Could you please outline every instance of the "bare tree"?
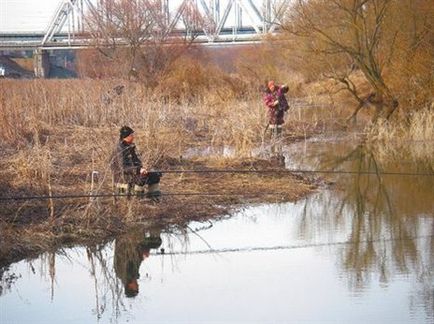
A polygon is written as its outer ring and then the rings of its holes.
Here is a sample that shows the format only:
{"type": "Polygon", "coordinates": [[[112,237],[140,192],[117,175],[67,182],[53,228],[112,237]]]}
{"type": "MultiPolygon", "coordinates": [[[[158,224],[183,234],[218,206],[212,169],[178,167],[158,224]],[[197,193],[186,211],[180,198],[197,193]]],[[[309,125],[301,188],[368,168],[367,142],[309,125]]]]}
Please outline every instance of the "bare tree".
{"type": "Polygon", "coordinates": [[[353,115],[354,117],[362,106],[367,102],[373,103],[376,108],[376,117],[389,118],[398,106],[398,100],[384,76],[384,70],[389,64],[394,52],[394,42],[397,31],[387,25],[389,11],[394,0],[331,0],[327,1],[317,0],[297,0],[287,17],[286,23],[282,26],[285,31],[304,40],[304,49],[311,53],[310,59],[318,61],[325,75],[341,82],[344,86],[356,99],[359,104],[353,115]],[[374,92],[365,98],[361,97],[355,85],[349,78],[350,72],[355,69],[359,69],[372,87],[374,92]]]}
{"type": "Polygon", "coordinates": [[[188,48],[196,37],[202,23],[201,17],[196,8],[191,1],[184,1],[178,12],[178,20],[184,22],[186,33],[175,32],[175,21],[166,15],[161,1],[155,0],[100,0],[97,7],[92,7],[86,21],[94,40],[95,46],[104,56],[114,59],[121,56],[127,72],[129,76],[143,77],[144,81],[151,81],[157,73],[161,73],[188,48]]]}

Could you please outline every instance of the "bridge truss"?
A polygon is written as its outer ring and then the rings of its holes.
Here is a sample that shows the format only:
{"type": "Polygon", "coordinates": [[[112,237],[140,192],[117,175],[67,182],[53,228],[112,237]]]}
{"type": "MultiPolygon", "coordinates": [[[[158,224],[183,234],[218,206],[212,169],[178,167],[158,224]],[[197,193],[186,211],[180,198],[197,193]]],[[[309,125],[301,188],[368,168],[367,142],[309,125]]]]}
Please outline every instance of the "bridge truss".
{"type": "MultiPolygon", "coordinates": [[[[138,1],[145,11],[151,12],[154,16],[163,17],[167,35],[181,32],[186,34],[194,32],[197,36],[197,41],[205,43],[237,42],[258,41],[264,35],[275,31],[290,4],[291,0],[129,0],[138,1]],[[198,30],[193,30],[188,24],[188,17],[193,11],[202,24],[194,27],[198,30]]],[[[33,48],[46,49],[53,48],[82,47],[89,43],[90,39],[86,39],[83,35],[90,35],[87,31],[87,18],[94,13],[100,13],[104,11],[104,6],[114,0],[61,0],[44,34],[34,35],[17,35],[0,35],[0,49],[15,48],[33,48]]]]}
{"type": "MultiPolygon", "coordinates": [[[[105,45],[92,30],[92,17],[98,16],[104,19],[97,24],[110,20],[107,5],[123,1],[127,5],[141,5],[134,8],[149,20],[158,22],[151,27],[166,40],[175,35],[187,37],[192,36],[192,41],[208,44],[215,44],[257,42],[266,34],[274,32],[279,25],[287,10],[292,0],[61,0],[45,32],[39,33],[0,34],[0,52],[11,50],[33,50],[35,77],[48,77],[50,68],[49,55],[50,50],[59,49],[74,49],[95,46],[95,42],[105,45]],[[161,34],[159,28],[163,31],[161,34]]],[[[122,36],[115,36],[121,45],[124,40],[122,36]]]]}

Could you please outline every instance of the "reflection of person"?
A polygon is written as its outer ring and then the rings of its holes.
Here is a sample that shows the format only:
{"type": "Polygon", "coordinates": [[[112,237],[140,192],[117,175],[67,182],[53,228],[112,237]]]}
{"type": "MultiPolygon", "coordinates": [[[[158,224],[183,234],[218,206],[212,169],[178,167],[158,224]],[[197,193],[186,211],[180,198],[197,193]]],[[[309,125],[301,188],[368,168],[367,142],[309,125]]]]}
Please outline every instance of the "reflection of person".
{"type": "Polygon", "coordinates": [[[139,277],[139,269],[142,261],[149,257],[151,249],[155,249],[162,245],[162,241],[160,236],[161,230],[159,229],[153,229],[147,232],[136,231],[129,233],[117,238],[115,242],[114,261],[114,266],[116,274],[124,286],[126,297],[135,297],[139,291],[138,281],[139,277]]]}
{"type": "Polygon", "coordinates": [[[266,106],[268,110],[269,122],[267,127],[269,128],[274,136],[279,136],[282,130],[282,126],[284,122],[284,114],[289,108],[289,106],[285,95],[288,91],[288,86],[284,85],[280,86],[275,84],[272,80],[268,82],[264,95],[263,99],[266,106]]]}
{"type": "Polygon", "coordinates": [[[160,179],[162,175],[160,172],[148,172],[143,166],[141,161],[136,152],[136,148],[134,142],[134,130],[128,126],[123,126],[120,130],[120,138],[112,158],[112,169],[114,178],[114,182],[118,193],[126,193],[130,194],[133,190],[135,195],[144,196],[144,185],[148,184],[148,194],[151,196],[160,196],[159,185],[160,179]]]}

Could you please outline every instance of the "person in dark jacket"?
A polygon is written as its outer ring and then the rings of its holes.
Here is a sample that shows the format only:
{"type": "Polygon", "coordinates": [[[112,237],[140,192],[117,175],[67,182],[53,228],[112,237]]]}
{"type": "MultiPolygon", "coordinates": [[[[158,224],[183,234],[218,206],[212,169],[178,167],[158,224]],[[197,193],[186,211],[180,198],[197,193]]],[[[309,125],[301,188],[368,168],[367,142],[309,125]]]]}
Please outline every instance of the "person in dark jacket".
{"type": "Polygon", "coordinates": [[[115,186],[117,191],[117,193],[134,194],[138,196],[144,196],[144,186],[148,184],[148,191],[147,195],[152,198],[160,196],[159,184],[162,174],[159,172],[149,172],[144,168],[141,160],[136,152],[136,147],[134,143],[134,130],[128,126],[123,126],[120,130],[120,137],[112,158],[112,168],[115,186]]]}
{"type": "Polygon", "coordinates": [[[266,106],[268,110],[269,122],[267,128],[269,128],[275,136],[281,135],[282,127],[284,123],[284,113],[289,110],[289,106],[285,95],[288,91],[288,86],[284,85],[280,86],[276,85],[272,80],[268,82],[264,95],[263,99],[266,106]]]}

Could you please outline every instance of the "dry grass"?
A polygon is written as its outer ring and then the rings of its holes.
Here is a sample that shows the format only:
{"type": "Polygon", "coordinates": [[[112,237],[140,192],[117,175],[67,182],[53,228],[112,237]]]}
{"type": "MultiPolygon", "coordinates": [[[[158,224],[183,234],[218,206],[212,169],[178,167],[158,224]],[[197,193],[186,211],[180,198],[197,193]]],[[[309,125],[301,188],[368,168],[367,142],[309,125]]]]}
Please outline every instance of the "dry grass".
{"type": "MultiPolygon", "coordinates": [[[[162,169],[251,168],[277,167],[270,161],[261,161],[252,157],[252,152],[263,143],[267,117],[260,93],[256,90],[248,91],[235,77],[215,78],[213,83],[199,82],[193,88],[187,84],[176,88],[183,73],[168,76],[164,87],[151,91],[139,84],[116,80],[38,80],[30,81],[0,80],[0,147],[0,187],[3,196],[42,195],[69,195],[111,192],[110,156],[117,141],[119,128],[126,123],[136,130],[136,142],[145,166],[162,169]],[[219,155],[214,159],[193,160],[183,155],[190,149],[197,150],[208,148],[222,153],[224,148],[232,149],[230,158],[219,155]],[[91,175],[94,170],[99,171],[99,182],[91,189],[91,175]],[[112,89],[119,84],[126,86],[119,96],[112,89]]],[[[300,179],[253,175],[179,174],[168,173],[163,178],[162,188],[164,192],[222,192],[236,195],[202,197],[194,196],[169,196],[164,203],[157,206],[135,200],[120,199],[114,206],[111,198],[89,199],[49,199],[3,204],[0,225],[2,231],[0,261],[10,260],[16,256],[64,243],[106,238],[137,223],[159,222],[182,223],[190,219],[203,219],[229,213],[231,206],[252,202],[294,200],[312,190],[313,186],[300,179]],[[263,192],[281,192],[285,195],[264,195],[263,192]],[[249,197],[237,196],[240,191],[249,197]]],[[[285,131],[289,140],[306,137],[332,129],[343,129],[342,120],[346,118],[348,109],[329,94],[328,84],[305,84],[301,87],[298,79],[291,83],[292,93],[308,93],[294,102],[287,116],[285,131]]],[[[379,124],[369,132],[373,142],[390,142],[386,135],[395,134],[393,138],[408,138],[412,140],[432,139],[433,113],[427,110],[426,115],[414,114],[407,128],[379,124]]],[[[200,78],[206,78],[205,71],[199,68],[193,73],[200,78]]]]}
{"type": "Polygon", "coordinates": [[[409,155],[416,161],[428,163],[434,171],[434,110],[427,108],[422,110],[416,111],[409,116],[406,123],[399,123],[387,121],[381,121],[371,126],[368,130],[367,135],[368,143],[372,146],[377,147],[377,151],[381,152],[384,160],[391,156],[399,157],[399,154],[409,155]]]}
{"type": "MultiPolygon", "coordinates": [[[[0,85],[0,103],[2,108],[0,116],[0,123],[3,129],[1,136],[3,143],[9,143],[23,146],[40,142],[44,143],[59,129],[85,127],[90,133],[95,129],[112,129],[116,135],[117,127],[124,124],[135,126],[143,130],[146,134],[159,135],[169,131],[184,132],[187,138],[190,133],[200,131],[200,128],[208,128],[214,123],[213,119],[219,118],[228,120],[225,125],[232,128],[241,116],[252,113],[247,106],[239,105],[229,100],[222,100],[222,95],[210,95],[204,98],[203,93],[194,104],[173,102],[170,97],[166,97],[166,92],[159,92],[152,94],[145,88],[133,83],[110,81],[75,80],[63,81],[40,80],[36,81],[14,81],[4,80],[0,85]],[[119,96],[106,94],[117,84],[126,84],[125,92],[119,96]]],[[[89,133],[89,141],[97,139],[91,137],[99,134],[89,133]]]]}
{"type": "Polygon", "coordinates": [[[405,142],[410,141],[416,142],[431,141],[434,139],[434,130],[433,126],[434,120],[434,112],[428,108],[427,109],[416,111],[409,116],[406,123],[395,123],[386,121],[382,121],[370,127],[369,132],[369,139],[373,141],[394,142],[398,140],[405,142]]]}
{"type": "MultiPolygon", "coordinates": [[[[0,266],[25,255],[31,255],[67,243],[87,243],[105,239],[125,231],[130,227],[139,224],[151,226],[156,223],[160,225],[180,225],[192,220],[202,220],[225,215],[235,208],[251,203],[293,201],[305,195],[316,187],[300,177],[252,174],[231,174],[197,173],[188,174],[168,173],[163,176],[162,189],[169,196],[163,196],[159,205],[146,200],[120,198],[114,203],[112,198],[80,199],[57,199],[53,201],[55,213],[51,218],[47,209],[48,201],[32,201],[12,203],[6,206],[11,212],[10,216],[4,209],[0,226],[2,233],[0,240],[0,266]],[[205,194],[210,192],[209,196],[196,196],[197,193],[205,194]],[[187,194],[177,196],[176,193],[187,194]]],[[[254,159],[238,161],[218,159],[212,160],[207,159],[172,162],[172,167],[181,169],[232,168],[236,169],[243,168],[256,169],[279,168],[268,161],[254,159]]],[[[97,192],[108,192],[107,184],[103,185],[97,192]]],[[[52,186],[60,191],[60,184],[52,186]]],[[[89,182],[83,181],[83,190],[89,182]]]]}
{"type": "MultiPolygon", "coordinates": [[[[203,93],[193,101],[173,100],[162,93],[153,93],[136,83],[122,83],[126,90],[119,96],[110,91],[121,81],[70,80],[66,81],[44,80],[25,81],[1,80],[0,85],[0,144],[2,148],[0,163],[0,184],[3,196],[26,196],[87,195],[91,190],[91,175],[93,170],[99,171],[99,180],[92,193],[112,193],[110,157],[118,138],[118,130],[124,123],[136,129],[136,142],[145,166],[163,169],[221,167],[240,167],[239,160],[245,160],[262,141],[266,115],[260,97],[237,99],[238,93],[232,90],[232,95],[224,97],[226,82],[222,83],[218,91],[203,93]],[[232,147],[233,151],[232,159],[218,158],[215,162],[187,160],[182,156],[187,149],[232,147]]],[[[90,199],[54,199],[8,202],[2,205],[0,227],[2,229],[0,259],[2,263],[14,257],[66,242],[99,239],[118,233],[138,222],[165,222],[182,223],[189,219],[203,219],[227,213],[232,205],[262,201],[294,200],[312,189],[310,185],[296,178],[281,180],[248,175],[233,176],[166,174],[163,178],[162,188],[163,192],[206,192],[235,193],[235,195],[210,197],[184,196],[167,197],[166,203],[156,206],[135,200],[120,199],[114,206],[112,198],[90,199]],[[282,197],[257,195],[261,191],[286,192],[282,197]],[[241,192],[250,196],[242,198],[236,195],[241,192]]],[[[252,160],[246,167],[251,167],[256,161],[252,160]]]]}

